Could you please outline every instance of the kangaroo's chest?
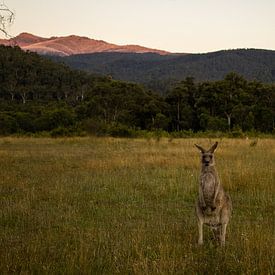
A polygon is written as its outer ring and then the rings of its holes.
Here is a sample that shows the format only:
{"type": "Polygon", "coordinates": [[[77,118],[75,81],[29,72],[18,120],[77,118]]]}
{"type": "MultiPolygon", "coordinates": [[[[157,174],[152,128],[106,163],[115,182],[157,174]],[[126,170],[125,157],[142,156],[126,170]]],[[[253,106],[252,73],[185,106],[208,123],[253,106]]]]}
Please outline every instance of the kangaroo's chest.
{"type": "Polygon", "coordinates": [[[208,202],[212,202],[212,201],[214,197],[216,185],[216,180],[215,176],[211,173],[207,173],[207,174],[202,175],[201,180],[202,191],[203,193],[204,199],[206,203],[208,202]]]}

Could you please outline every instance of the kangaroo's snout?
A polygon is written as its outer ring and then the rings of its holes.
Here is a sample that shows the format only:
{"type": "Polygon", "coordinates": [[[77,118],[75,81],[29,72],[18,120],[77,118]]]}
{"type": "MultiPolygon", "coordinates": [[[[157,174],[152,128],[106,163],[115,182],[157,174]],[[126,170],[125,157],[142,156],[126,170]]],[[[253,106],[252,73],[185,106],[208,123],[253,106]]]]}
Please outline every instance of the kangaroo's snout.
{"type": "Polygon", "coordinates": [[[205,166],[209,166],[211,162],[212,164],[213,161],[213,156],[209,154],[204,154],[202,157],[202,162],[205,166]]]}

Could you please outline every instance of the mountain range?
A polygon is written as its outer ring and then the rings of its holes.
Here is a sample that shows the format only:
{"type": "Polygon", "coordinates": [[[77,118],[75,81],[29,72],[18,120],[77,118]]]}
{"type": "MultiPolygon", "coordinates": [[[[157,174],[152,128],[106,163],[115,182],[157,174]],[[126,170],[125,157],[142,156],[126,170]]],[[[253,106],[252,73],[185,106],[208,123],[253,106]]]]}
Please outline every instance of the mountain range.
{"type": "Polygon", "coordinates": [[[134,82],[143,84],[147,87],[160,93],[164,93],[178,82],[188,77],[193,77],[197,82],[206,81],[214,81],[223,79],[229,72],[234,72],[252,81],[260,81],[266,83],[275,83],[275,51],[256,49],[237,49],[235,50],[224,50],[216,52],[201,54],[169,55],[161,55],[153,53],[135,54],[137,53],[100,53],[76,55],[61,57],[50,57],[57,61],[62,62],[75,69],[83,70],[100,75],[107,75],[111,76],[115,79],[134,82]]]}
{"type": "Polygon", "coordinates": [[[194,77],[196,81],[214,81],[223,79],[225,75],[231,72],[235,72],[243,76],[247,79],[269,83],[275,83],[275,51],[271,50],[257,49],[246,49],[224,50],[202,54],[177,54],[135,45],[120,46],[102,41],[73,35],[64,37],[57,37],[45,38],[26,33],[22,33],[15,38],[8,40],[0,40],[0,44],[9,45],[16,45],[20,47],[24,50],[34,51],[47,57],[55,61],[64,63],[75,69],[84,70],[90,73],[101,75],[108,75],[115,79],[133,82],[140,83],[151,89],[163,94],[178,82],[189,76],[194,77]]]}
{"type": "Polygon", "coordinates": [[[68,56],[78,54],[82,54],[104,52],[119,52],[142,53],[149,53],[147,52],[156,53],[162,55],[170,54],[169,52],[161,50],[153,49],[137,45],[118,45],[110,43],[100,40],[91,39],[87,37],[73,35],[61,37],[53,37],[47,38],[36,36],[32,34],[24,32],[13,38],[9,39],[0,39],[0,44],[7,45],[16,45],[25,50],[33,51],[45,55],[64,56],[68,56]]]}

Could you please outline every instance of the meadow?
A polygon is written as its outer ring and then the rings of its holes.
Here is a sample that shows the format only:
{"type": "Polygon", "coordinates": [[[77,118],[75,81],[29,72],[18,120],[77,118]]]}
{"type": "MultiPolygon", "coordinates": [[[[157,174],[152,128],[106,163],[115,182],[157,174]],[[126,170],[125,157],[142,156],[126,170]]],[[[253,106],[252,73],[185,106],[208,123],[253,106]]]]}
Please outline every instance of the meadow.
{"type": "Polygon", "coordinates": [[[232,219],[228,227],[227,242],[225,247],[219,247],[211,239],[210,231],[205,230],[205,244],[201,248],[197,244],[197,227],[194,206],[198,191],[198,180],[200,168],[200,155],[193,143],[197,143],[206,147],[211,145],[215,140],[207,139],[132,139],[98,138],[85,137],[81,138],[19,138],[8,137],[0,139],[0,273],[35,274],[274,274],[275,240],[275,139],[248,140],[244,139],[219,139],[219,146],[216,152],[216,165],[224,187],[231,195],[234,209],[232,219]]]}

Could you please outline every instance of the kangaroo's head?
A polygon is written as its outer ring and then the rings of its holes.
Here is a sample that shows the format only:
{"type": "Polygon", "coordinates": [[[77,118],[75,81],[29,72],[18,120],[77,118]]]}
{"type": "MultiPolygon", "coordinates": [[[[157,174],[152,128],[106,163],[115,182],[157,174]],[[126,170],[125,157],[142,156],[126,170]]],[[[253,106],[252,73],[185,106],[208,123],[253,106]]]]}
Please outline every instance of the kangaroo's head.
{"type": "Polygon", "coordinates": [[[215,164],[214,159],[214,152],[217,147],[218,143],[219,142],[215,142],[215,144],[208,150],[206,150],[200,146],[196,144],[195,145],[201,152],[202,157],[201,161],[203,166],[213,166],[215,164]]]}

